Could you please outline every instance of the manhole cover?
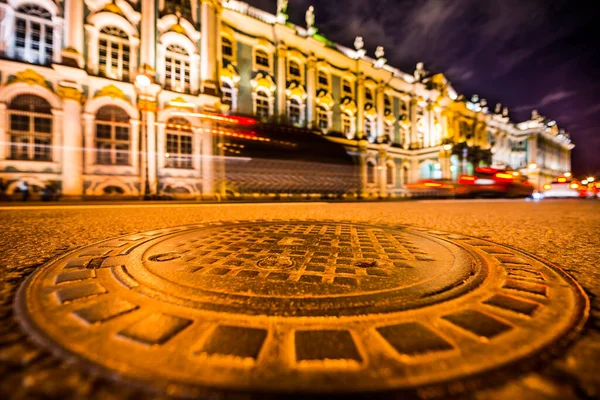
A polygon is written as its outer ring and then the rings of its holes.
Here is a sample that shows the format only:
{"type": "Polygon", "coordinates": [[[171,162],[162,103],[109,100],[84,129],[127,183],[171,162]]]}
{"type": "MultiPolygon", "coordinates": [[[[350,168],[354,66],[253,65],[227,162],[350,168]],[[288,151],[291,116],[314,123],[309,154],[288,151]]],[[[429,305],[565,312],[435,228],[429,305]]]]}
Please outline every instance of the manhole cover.
{"type": "Polygon", "coordinates": [[[260,391],[362,391],[418,388],[470,377],[525,359],[568,337],[583,325],[588,303],[580,287],[566,274],[523,252],[478,239],[422,229],[336,222],[264,221],[198,225],[155,231],[113,239],[76,251],[41,268],[20,287],[15,309],[22,325],[38,341],[61,356],[74,359],[95,370],[183,395],[197,395],[202,388],[260,391]]]}

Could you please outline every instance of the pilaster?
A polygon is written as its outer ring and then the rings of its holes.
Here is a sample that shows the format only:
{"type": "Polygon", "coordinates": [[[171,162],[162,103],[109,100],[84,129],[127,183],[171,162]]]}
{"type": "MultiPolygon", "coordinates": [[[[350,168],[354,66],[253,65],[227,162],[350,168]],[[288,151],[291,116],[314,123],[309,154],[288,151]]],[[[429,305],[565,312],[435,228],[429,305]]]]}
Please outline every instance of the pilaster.
{"type": "Polygon", "coordinates": [[[277,49],[277,77],[276,81],[277,89],[276,95],[277,97],[277,112],[280,117],[284,117],[287,111],[286,102],[287,98],[286,93],[287,79],[286,81],[287,71],[287,67],[286,58],[287,48],[283,45],[280,44],[277,49]]]}
{"type": "Polygon", "coordinates": [[[63,135],[62,148],[63,152],[62,157],[62,191],[64,196],[69,197],[81,197],[83,193],[83,136],[81,112],[82,108],[83,95],[80,87],[71,83],[65,82],[61,82],[57,91],[59,95],[63,100],[63,108],[64,112],[62,129],[63,135]]]}
{"type": "MultiPolygon", "coordinates": [[[[307,126],[310,128],[316,127],[315,114],[316,116],[316,73],[315,60],[312,56],[307,62],[306,82],[307,88],[307,98],[306,102],[307,106],[307,111],[306,116],[307,126]]],[[[329,125],[331,128],[331,121],[329,121],[329,125]]]]}

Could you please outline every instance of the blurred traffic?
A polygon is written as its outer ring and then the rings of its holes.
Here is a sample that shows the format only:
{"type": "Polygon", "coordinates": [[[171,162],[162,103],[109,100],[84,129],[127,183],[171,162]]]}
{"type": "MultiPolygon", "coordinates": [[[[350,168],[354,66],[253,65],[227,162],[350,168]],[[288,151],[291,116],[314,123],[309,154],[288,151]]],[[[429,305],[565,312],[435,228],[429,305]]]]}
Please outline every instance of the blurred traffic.
{"type": "Polygon", "coordinates": [[[572,198],[593,199],[600,198],[600,182],[595,182],[594,176],[583,180],[574,179],[570,175],[558,178],[551,183],[545,184],[538,191],[526,175],[514,170],[483,167],[477,167],[472,175],[461,175],[457,181],[445,180],[420,180],[416,183],[407,185],[410,197],[425,197],[442,198],[446,197],[461,198],[531,198],[536,200],[558,198],[572,198]]]}

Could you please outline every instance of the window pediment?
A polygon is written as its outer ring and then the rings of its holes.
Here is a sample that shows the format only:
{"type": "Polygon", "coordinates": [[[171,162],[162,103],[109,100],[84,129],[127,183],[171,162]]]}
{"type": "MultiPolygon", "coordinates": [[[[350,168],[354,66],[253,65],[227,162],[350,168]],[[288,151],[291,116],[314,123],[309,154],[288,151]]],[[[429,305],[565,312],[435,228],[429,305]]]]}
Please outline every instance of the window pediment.
{"type": "Polygon", "coordinates": [[[255,76],[250,82],[252,87],[253,87],[254,91],[261,89],[265,90],[271,93],[275,92],[276,88],[276,84],[275,83],[270,75],[263,74],[262,72],[258,72],[255,76]]]}
{"type": "Polygon", "coordinates": [[[340,107],[341,111],[352,116],[356,115],[358,109],[355,102],[351,99],[349,98],[345,98],[340,105],[340,107]]]}
{"type": "Polygon", "coordinates": [[[292,99],[296,99],[303,103],[306,98],[307,98],[307,94],[305,89],[303,85],[301,85],[296,82],[292,82],[288,87],[286,91],[286,94],[288,98],[292,99]]]}
{"type": "Polygon", "coordinates": [[[99,30],[107,26],[113,26],[117,27],[126,32],[130,39],[139,37],[139,33],[137,29],[129,20],[122,16],[109,12],[105,11],[101,11],[92,15],[88,19],[89,24],[93,25],[97,29],[99,30]]]}
{"type": "Polygon", "coordinates": [[[186,36],[194,42],[200,40],[201,34],[194,27],[192,23],[187,20],[183,18],[179,19],[176,15],[172,14],[164,16],[157,21],[157,28],[160,33],[164,33],[171,30],[182,34],[186,36]]]}
{"type": "Polygon", "coordinates": [[[92,13],[98,13],[104,10],[105,12],[114,13],[120,15],[129,20],[132,24],[136,25],[140,23],[141,18],[141,14],[135,10],[128,1],[122,0],[114,0],[114,4],[112,0],[85,0],[86,4],[92,13]]]}
{"type": "Polygon", "coordinates": [[[235,87],[240,80],[241,79],[238,73],[235,68],[232,64],[228,64],[227,66],[221,69],[221,79],[222,81],[227,82],[234,85],[235,87]]]}
{"type": "Polygon", "coordinates": [[[335,101],[330,93],[324,90],[320,90],[317,94],[317,96],[316,101],[317,105],[322,106],[330,110],[331,110],[335,103],[335,101]]]}

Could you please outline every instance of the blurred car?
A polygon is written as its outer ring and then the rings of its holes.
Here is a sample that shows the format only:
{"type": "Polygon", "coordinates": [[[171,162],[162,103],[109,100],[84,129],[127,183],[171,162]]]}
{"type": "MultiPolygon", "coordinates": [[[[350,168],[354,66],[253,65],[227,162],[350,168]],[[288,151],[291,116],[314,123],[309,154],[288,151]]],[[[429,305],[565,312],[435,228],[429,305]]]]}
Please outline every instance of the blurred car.
{"type": "Polygon", "coordinates": [[[411,184],[405,184],[412,198],[413,197],[450,197],[454,196],[455,185],[449,180],[445,180],[441,179],[437,180],[429,179],[421,180],[417,183],[411,184]]]}
{"type": "Polygon", "coordinates": [[[533,187],[528,181],[527,177],[521,174],[517,171],[501,170],[493,168],[481,167],[475,169],[474,175],[464,175],[460,176],[455,191],[457,197],[507,197],[511,198],[532,196],[533,192],[533,187]]]}
{"type": "Polygon", "coordinates": [[[545,184],[541,193],[541,197],[546,198],[577,198],[582,197],[582,189],[578,181],[572,180],[565,178],[559,178],[550,184],[545,184]]]}

